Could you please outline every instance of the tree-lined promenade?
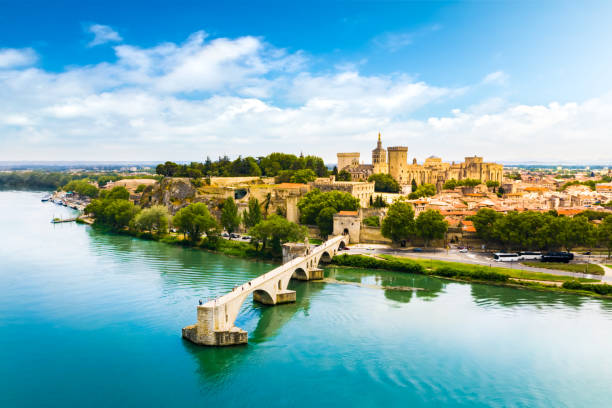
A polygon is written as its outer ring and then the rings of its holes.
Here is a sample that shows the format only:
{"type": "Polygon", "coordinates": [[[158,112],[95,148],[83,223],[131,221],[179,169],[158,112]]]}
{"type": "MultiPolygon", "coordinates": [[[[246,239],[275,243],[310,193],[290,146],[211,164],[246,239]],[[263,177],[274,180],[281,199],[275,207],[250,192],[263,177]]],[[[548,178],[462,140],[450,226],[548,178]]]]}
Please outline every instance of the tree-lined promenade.
{"type": "Polygon", "coordinates": [[[486,245],[509,250],[554,250],[563,249],[570,251],[577,247],[584,247],[589,248],[597,246],[608,249],[608,256],[612,250],[612,215],[607,213],[592,211],[585,211],[572,217],[560,216],[554,211],[543,213],[531,211],[518,212],[512,211],[505,215],[490,209],[481,209],[475,215],[469,218],[473,221],[478,236],[486,245]],[[597,220],[598,224],[594,224],[593,220],[597,220]]]}

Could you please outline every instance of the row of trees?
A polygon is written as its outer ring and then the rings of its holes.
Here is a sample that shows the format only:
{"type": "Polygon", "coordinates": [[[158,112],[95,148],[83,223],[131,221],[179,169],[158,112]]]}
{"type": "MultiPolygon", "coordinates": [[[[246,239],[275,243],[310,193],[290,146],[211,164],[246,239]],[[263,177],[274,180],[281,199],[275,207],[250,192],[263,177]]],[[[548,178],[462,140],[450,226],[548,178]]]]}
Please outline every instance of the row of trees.
{"type": "Polygon", "coordinates": [[[397,201],[390,206],[386,216],[383,220],[382,224],[381,233],[384,237],[391,239],[394,243],[404,243],[418,237],[423,240],[427,247],[433,239],[443,239],[448,229],[448,224],[440,212],[433,210],[427,210],[422,212],[415,218],[414,210],[411,204],[403,201],[397,201]]]}
{"type": "Polygon", "coordinates": [[[435,185],[427,183],[418,186],[415,190],[413,185],[413,191],[409,194],[409,199],[417,199],[423,197],[434,196],[437,192],[435,185]]]}
{"type": "Polygon", "coordinates": [[[300,180],[308,180],[314,177],[322,177],[327,176],[329,172],[322,159],[315,156],[296,156],[291,154],[273,153],[267,156],[255,158],[240,156],[232,161],[226,156],[220,157],[214,162],[208,157],[204,163],[194,162],[183,165],[168,161],[155,167],[157,174],[172,177],[185,177],[196,178],[216,176],[232,177],[247,176],[253,176],[280,177],[281,181],[304,182],[300,180]],[[291,181],[294,174],[299,181],[291,181]]]}
{"type": "Polygon", "coordinates": [[[210,248],[217,248],[222,228],[231,233],[237,230],[240,224],[243,223],[255,241],[263,243],[259,250],[271,252],[273,256],[280,256],[282,252],[282,243],[292,241],[300,241],[304,239],[307,233],[307,229],[289,221],[283,217],[275,214],[264,220],[258,199],[250,198],[248,209],[240,216],[234,199],[230,197],[222,203],[220,222],[211,214],[207,205],[203,203],[193,203],[181,209],[172,217],[165,206],[158,205],[143,209],[136,206],[129,200],[129,192],[123,187],[116,187],[109,191],[101,191],[99,197],[95,199],[86,207],[85,212],[94,216],[96,224],[103,225],[117,231],[128,229],[134,231],[150,233],[159,236],[166,235],[171,224],[194,245],[200,244],[202,237],[207,237],[203,244],[210,248]]]}
{"type": "Polygon", "coordinates": [[[474,187],[482,183],[483,182],[479,179],[471,179],[467,178],[467,179],[458,180],[452,179],[446,181],[443,186],[443,189],[453,189],[457,187],[463,186],[470,187],[474,187]]]}
{"type": "Polygon", "coordinates": [[[92,198],[97,198],[99,194],[99,190],[94,184],[90,183],[88,179],[83,179],[79,180],[73,180],[68,183],[61,188],[65,191],[70,191],[78,194],[82,196],[86,196],[92,198]]]}
{"type": "Polygon", "coordinates": [[[480,209],[475,216],[470,217],[474,224],[478,237],[484,241],[487,246],[493,245],[512,250],[557,250],[563,248],[569,251],[579,246],[584,247],[590,247],[600,244],[612,250],[612,215],[608,215],[598,226],[590,222],[588,213],[583,214],[572,217],[558,216],[554,211],[543,213],[529,211],[521,212],[510,212],[505,215],[496,212],[490,209],[480,209]]]}

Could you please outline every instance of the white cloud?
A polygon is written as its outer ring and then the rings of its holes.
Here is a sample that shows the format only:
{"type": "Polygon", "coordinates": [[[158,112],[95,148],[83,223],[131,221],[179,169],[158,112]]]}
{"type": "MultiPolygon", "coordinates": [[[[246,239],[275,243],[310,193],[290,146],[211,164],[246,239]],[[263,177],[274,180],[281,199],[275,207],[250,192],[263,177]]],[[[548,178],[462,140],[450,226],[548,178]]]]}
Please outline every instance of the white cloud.
{"type": "Polygon", "coordinates": [[[104,44],[110,42],[120,42],[124,39],[114,30],[110,26],[98,24],[93,24],[88,27],[88,31],[94,34],[93,40],[87,45],[91,47],[98,45],[104,44]]]}
{"type": "Polygon", "coordinates": [[[149,48],[121,45],[114,47],[118,61],[71,68],[59,73],[26,66],[0,70],[0,100],[11,102],[0,104],[0,160],[46,159],[99,160],[201,160],[207,156],[248,154],[259,155],[274,151],[318,153],[331,163],[338,151],[361,151],[366,161],[380,129],[385,145],[409,145],[411,156],[423,158],[433,153],[451,160],[474,154],[484,155],[486,160],[578,160],[611,159],[609,149],[598,149],[593,154],[593,146],[607,146],[612,122],[612,94],[578,103],[550,103],[546,105],[513,105],[499,98],[491,97],[464,109],[454,109],[448,114],[417,120],[413,115],[438,102],[452,103],[454,97],[469,92],[471,88],[453,88],[433,86],[404,74],[364,75],[354,67],[345,67],[321,74],[307,71],[309,60],[302,54],[276,48],[256,37],[208,39],[204,32],[197,32],[181,44],[165,43],[149,48]]]}
{"type": "Polygon", "coordinates": [[[0,49],[0,69],[19,67],[28,66],[33,64],[37,61],[37,56],[35,52],[30,48],[23,49],[0,49]]]}
{"type": "Polygon", "coordinates": [[[487,84],[504,85],[506,84],[510,76],[503,71],[500,70],[487,74],[482,81],[483,84],[487,84]]]}

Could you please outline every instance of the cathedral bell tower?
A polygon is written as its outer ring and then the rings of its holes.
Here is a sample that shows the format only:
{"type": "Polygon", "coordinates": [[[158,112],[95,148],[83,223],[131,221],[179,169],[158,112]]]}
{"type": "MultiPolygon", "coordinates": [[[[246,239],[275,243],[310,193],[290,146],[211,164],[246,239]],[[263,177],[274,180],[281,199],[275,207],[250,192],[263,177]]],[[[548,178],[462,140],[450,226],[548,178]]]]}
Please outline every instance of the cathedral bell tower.
{"type": "Polygon", "coordinates": [[[379,131],[378,136],[377,146],[372,152],[372,156],[373,174],[387,174],[388,172],[387,158],[387,154],[386,150],[382,147],[381,136],[379,131]]]}

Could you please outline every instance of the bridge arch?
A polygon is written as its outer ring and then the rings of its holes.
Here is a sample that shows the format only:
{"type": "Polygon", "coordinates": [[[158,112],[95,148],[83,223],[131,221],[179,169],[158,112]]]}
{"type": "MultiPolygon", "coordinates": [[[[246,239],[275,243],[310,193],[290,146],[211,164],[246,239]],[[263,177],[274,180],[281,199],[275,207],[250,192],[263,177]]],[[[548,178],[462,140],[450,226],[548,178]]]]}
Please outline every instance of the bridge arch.
{"type": "Polygon", "coordinates": [[[320,260],[319,258],[319,263],[330,263],[332,259],[334,251],[332,250],[334,249],[330,249],[331,253],[327,251],[324,251],[321,255],[320,260]]]}
{"type": "Polygon", "coordinates": [[[308,275],[306,271],[302,268],[297,268],[293,273],[292,277],[299,280],[308,280],[308,275]]]}
{"type": "Polygon", "coordinates": [[[258,289],[254,291],[253,292],[253,299],[261,303],[270,305],[275,303],[275,299],[271,293],[265,289],[258,289]]]}

